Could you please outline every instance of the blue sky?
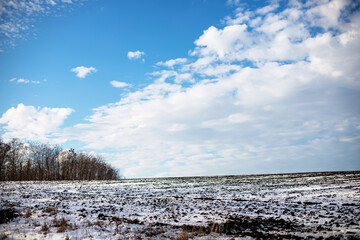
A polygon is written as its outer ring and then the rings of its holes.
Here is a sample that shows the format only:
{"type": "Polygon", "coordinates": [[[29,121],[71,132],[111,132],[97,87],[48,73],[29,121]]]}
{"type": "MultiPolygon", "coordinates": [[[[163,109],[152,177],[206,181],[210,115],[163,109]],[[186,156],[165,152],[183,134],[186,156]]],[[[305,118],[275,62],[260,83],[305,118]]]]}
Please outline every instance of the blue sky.
{"type": "Polygon", "coordinates": [[[0,3],[0,129],[3,139],[20,138],[24,140],[46,142],[101,154],[127,177],[214,175],[339,170],[360,170],[360,150],[359,81],[360,21],[359,4],[355,1],[338,0],[300,1],[157,1],[85,1],[53,0],[35,1],[7,0],[0,3]]]}

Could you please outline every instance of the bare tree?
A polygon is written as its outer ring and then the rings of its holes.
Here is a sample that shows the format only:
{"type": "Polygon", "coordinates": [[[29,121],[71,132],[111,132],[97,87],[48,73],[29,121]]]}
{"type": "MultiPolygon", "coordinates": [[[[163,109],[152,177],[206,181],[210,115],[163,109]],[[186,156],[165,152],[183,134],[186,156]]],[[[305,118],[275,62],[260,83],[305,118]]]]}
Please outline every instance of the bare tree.
{"type": "Polygon", "coordinates": [[[9,143],[10,149],[7,155],[6,154],[7,160],[7,165],[6,169],[7,171],[6,175],[9,181],[10,180],[14,180],[16,181],[21,180],[22,165],[23,159],[23,147],[24,147],[23,143],[21,143],[19,139],[12,139],[9,143]]]}
{"type": "Polygon", "coordinates": [[[0,181],[43,180],[116,180],[120,178],[118,171],[106,162],[101,156],[97,156],[87,153],[77,153],[74,149],[64,150],[59,146],[39,143],[22,143],[17,139],[12,139],[9,143],[5,143],[0,138],[0,181]]]}
{"type": "Polygon", "coordinates": [[[7,159],[8,161],[7,155],[11,148],[9,144],[3,142],[1,138],[0,139],[0,181],[4,181],[7,179],[5,178],[6,172],[6,167],[7,159]]]}

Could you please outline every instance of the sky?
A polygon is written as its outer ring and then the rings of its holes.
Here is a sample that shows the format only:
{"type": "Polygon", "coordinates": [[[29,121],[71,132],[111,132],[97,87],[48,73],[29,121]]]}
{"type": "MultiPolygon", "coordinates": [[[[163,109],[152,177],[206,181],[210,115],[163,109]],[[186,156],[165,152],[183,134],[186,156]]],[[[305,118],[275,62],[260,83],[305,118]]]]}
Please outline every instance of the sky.
{"type": "Polygon", "coordinates": [[[360,16],[359,1],[343,0],[274,1],[206,0],[167,1],[163,0],[1,0],[0,5],[0,136],[5,141],[13,138],[59,145],[63,147],[100,154],[127,178],[145,177],[224,175],[354,170],[360,170],[360,16]]]}

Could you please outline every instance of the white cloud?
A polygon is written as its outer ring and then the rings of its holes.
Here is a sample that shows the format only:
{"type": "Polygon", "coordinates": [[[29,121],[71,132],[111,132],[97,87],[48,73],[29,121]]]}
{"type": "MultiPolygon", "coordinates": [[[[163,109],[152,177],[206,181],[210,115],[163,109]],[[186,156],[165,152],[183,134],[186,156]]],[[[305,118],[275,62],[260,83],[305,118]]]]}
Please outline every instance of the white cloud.
{"type": "Polygon", "coordinates": [[[40,84],[40,81],[35,81],[31,80],[31,81],[27,79],[21,78],[13,78],[9,80],[11,82],[15,82],[19,84],[30,84],[28,83],[35,84],[40,84]]]}
{"type": "Polygon", "coordinates": [[[169,68],[173,68],[176,65],[181,65],[187,62],[187,59],[185,58],[176,58],[178,59],[173,59],[163,62],[161,61],[156,64],[156,65],[160,66],[164,66],[169,68]]]}
{"type": "Polygon", "coordinates": [[[155,80],[158,82],[164,82],[167,80],[171,79],[175,82],[177,83],[188,82],[193,82],[193,78],[191,73],[184,73],[178,72],[171,70],[164,70],[160,71],[156,71],[151,73],[150,75],[158,78],[155,80]]]}
{"type": "Polygon", "coordinates": [[[130,85],[124,82],[121,82],[114,80],[109,83],[114,87],[119,88],[123,88],[128,86],[130,85]]]}
{"type": "Polygon", "coordinates": [[[273,11],[279,7],[279,4],[275,3],[277,4],[272,4],[258,9],[257,11],[256,9],[256,13],[262,14],[263,15],[273,11]]]}
{"type": "Polygon", "coordinates": [[[343,142],[348,142],[350,143],[355,142],[359,140],[360,140],[360,136],[356,136],[354,137],[344,137],[340,138],[340,141],[343,142]]]}
{"type": "Polygon", "coordinates": [[[252,118],[251,116],[246,114],[240,113],[234,113],[225,118],[210,120],[208,120],[202,123],[202,126],[206,128],[213,128],[218,129],[224,127],[224,126],[227,127],[232,124],[236,124],[243,123],[250,121],[252,118]]]}
{"type": "Polygon", "coordinates": [[[243,46],[241,44],[237,44],[241,38],[246,38],[246,34],[244,34],[246,31],[246,25],[230,25],[232,26],[227,26],[223,29],[217,29],[216,27],[212,26],[205,30],[203,34],[199,39],[195,41],[195,44],[200,47],[198,50],[200,54],[205,55],[215,53],[218,57],[222,59],[225,55],[229,53],[233,50],[237,50],[243,46]]]}
{"type": "Polygon", "coordinates": [[[240,70],[241,68],[241,66],[234,64],[233,65],[227,64],[219,64],[214,66],[210,65],[202,65],[192,64],[192,66],[191,67],[199,73],[204,75],[211,76],[215,76],[219,77],[222,76],[227,75],[232,72],[236,72],[240,70]]]}
{"type": "Polygon", "coordinates": [[[141,51],[137,50],[138,51],[130,51],[127,53],[127,57],[132,60],[133,59],[138,59],[145,55],[145,53],[141,51]]]}
{"type": "Polygon", "coordinates": [[[56,5],[56,2],[52,0],[47,0],[46,2],[51,5],[53,6],[56,5]]]}
{"type": "Polygon", "coordinates": [[[21,78],[20,77],[17,81],[17,83],[28,83],[31,81],[21,78]]]}
{"type": "MultiPolygon", "coordinates": [[[[315,25],[321,26],[327,30],[332,27],[338,28],[341,25],[339,24],[341,13],[345,8],[346,7],[353,3],[352,2],[347,0],[332,0],[330,1],[319,1],[316,5],[312,6],[309,10],[307,10],[306,14],[309,18],[310,19],[312,24],[315,25]]],[[[311,4],[311,1],[308,3],[311,4]]]]}
{"type": "MultiPolygon", "coordinates": [[[[325,4],[337,4],[337,1],[314,1],[302,3],[292,1],[289,5],[265,7],[258,11],[237,10],[234,16],[225,18],[225,28],[209,27],[195,42],[195,47],[187,61],[176,59],[158,63],[155,72],[148,74],[154,79],[153,83],[124,95],[118,102],[98,107],[83,123],[65,129],[59,133],[62,139],[77,140],[83,143],[85,148],[96,149],[100,152],[111,148],[114,153],[107,153],[106,157],[122,169],[126,177],[234,174],[326,170],[344,170],[358,167],[359,146],[358,137],[360,114],[357,104],[360,100],[359,64],[360,38],[360,12],[355,9],[343,22],[341,15],[328,23],[322,20],[324,12],[316,7],[331,8],[325,4]],[[314,26],[321,31],[313,31],[314,26]]],[[[347,2],[334,8],[341,13],[347,2]]]]}
{"type": "Polygon", "coordinates": [[[191,53],[193,60],[177,59],[157,63],[157,67],[171,68],[150,73],[155,82],[142,89],[129,93],[118,102],[97,108],[87,122],[66,130],[65,136],[85,143],[86,147],[101,149],[109,147],[120,151],[112,156],[118,166],[123,168],[126,176],[165,176],[229,174],[289,171],[305,171],[314,169],[329,170],[339,169],[338,159],[348,159],[349,164],[360,151],[355,145],[358,139],[350,134],[359,127],[360,114],[353,103],[359,101],[359,75],[358,62],[360,21],[359,12],[355,11],[348,21],[333,21],[336,31],[329,30],[328,23],[319,20],[311,22],[311,12],[318,14],[319,10],[312,10],[319,4],[309,5],[299,3],[287,7],[275,5],[266,6],[258,11],[237,11],[234,18],[226,17],[227,26],[222,29],[210,27],[195,41],[196,47],[191,53]],[[314,34],[311,29],[314,25],[325,30],[314,34]],[[336,131],[340,123],[342,132],[336,131]],[[184,80],[178,76],[186,76],[184,80]]]}
{"type": "Polygon", "coordinates": [[[227,3],[229,5],[231,5],[236,6],[240,4],[240,0],[227,0],[226,4],[227,3]]]}
{"type": "Polygon", "coordinates": [[[2,0],[0,3],[0,37],[0,47],[5,49],[11,47],[15,45],[18,39],[26,39],[34,29],[38,20],[46,16],[58,13],[66,9],[71,10],[68,6],[72,6],[78,2],[82,2],[78,0],[48,0],[44,1],[32,0],[2,0]]]}
{"type": "Polygon", "coordinates": [[[76,73],[77,77],[81,78],[85,78],[88,74],[93,73],[97,71],[98,70],[93,67],[89,67],[79,66],[80,67],[72,68],[71,71],[76,73]]]}
{"type": "Polygon", "coordinates": [[[186,124],[181,124],[175,123],[171,125],[167,128],[168,131],[173,132],[183,131],[187,129],[187,128],[186,124]]]}
{"type": "Polygon", "coordinates": [[[16,108],[12,107],[5,112],[0,119],[0,123],[7,132],[2,136],[5,138],[18,138],[32,140],[46,141],[50,141],[52,137],[56,136],[57,129],[63,124],[64,120],[74,111],[70,108],[48,108],[46,107],[42,108],[31,106],[26,106],[22,104],[18,104],[16,108]]]}

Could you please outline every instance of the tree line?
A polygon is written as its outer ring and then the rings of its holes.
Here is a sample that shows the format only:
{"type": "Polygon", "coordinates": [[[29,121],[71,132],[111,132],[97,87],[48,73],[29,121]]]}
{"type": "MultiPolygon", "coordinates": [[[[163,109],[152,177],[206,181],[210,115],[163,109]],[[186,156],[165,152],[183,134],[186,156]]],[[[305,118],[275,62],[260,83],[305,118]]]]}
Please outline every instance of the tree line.
{"type": "Polygon", "coordinates": [[[13,139],[8,142],[4,142],[0,137],[0,181],[13,181],[52,180],[116,180],[120,179],[120,175],[117,169],[106,163],[102,156],[81,152],[77,152],[73,149],[65,150],[58,145],[54,145],[30,142],[24,143],[17,139],[13,139]]]}

